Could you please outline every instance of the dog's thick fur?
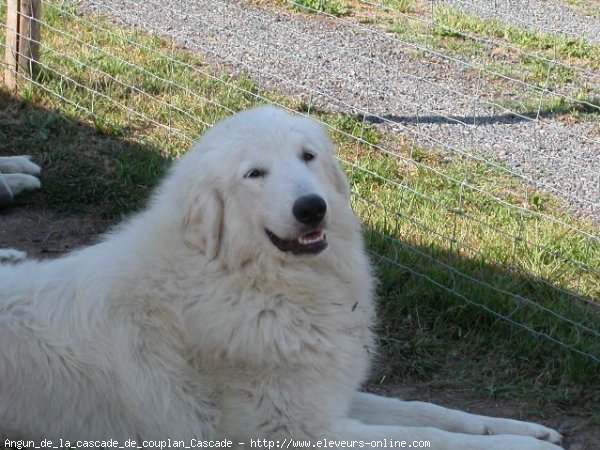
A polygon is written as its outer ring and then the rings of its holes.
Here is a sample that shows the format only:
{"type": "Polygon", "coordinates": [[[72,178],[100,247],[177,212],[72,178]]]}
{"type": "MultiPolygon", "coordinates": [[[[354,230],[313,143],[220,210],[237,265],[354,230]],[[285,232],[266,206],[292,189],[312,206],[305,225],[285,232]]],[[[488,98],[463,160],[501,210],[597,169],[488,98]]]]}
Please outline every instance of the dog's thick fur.
{"type": "Polygon", "coordinates": [[[429,440],[433,449],[557,450],[560,434],[541,425],[472,415],[420,402],[405,402],[357,392],[367,373],[373,340],[370,329],[373,319],[373,278],[363,247],[359,225],[348,206],[348,182],[334,160],[331,143],[319,125],[308,119],[291,116],[266,105],[231,117],[214,126],[175,166],[154,195],[149,208],[112,233],[100,243],[57,260],[0,267],[0,434],[10,432],[31,439],[137,439],[229,439],[249,445],[249,438],[363,440],[368,444],[373,439],[429,440]],[[291,213],[296,199],[309,194],[323,198],[328,206],[322,224],[329,246],[316,254],[299,254],[281,250],[269,239],[266,229],[283,239],[293,240],[306,231],[291,213]]]}

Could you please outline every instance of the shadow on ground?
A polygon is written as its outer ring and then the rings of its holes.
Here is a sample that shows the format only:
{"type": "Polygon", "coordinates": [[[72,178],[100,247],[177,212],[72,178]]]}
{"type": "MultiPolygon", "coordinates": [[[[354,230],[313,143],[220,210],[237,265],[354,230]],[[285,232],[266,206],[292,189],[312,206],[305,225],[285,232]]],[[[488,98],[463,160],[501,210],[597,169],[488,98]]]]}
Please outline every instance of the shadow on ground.
{"type": "Polygon", "coordinates": [[[486,115],[473,115],[467,116],[445,115],[431,115],[427,114],[415,116],[411,115],[381,114],[383,115],[357,114],[356,116],[359,120],[374,124],[389,123],[397,123],[406,125],[421,124],[477,125],[512,124],[523,122],[529,122],[541,119],[556,117],[564,115],[578,113],[591,114],[600,115],[600,106],[586,103],[575,103],[571,105],[562,105],[549,109],[542,109],[539,111],[525,111],[518,113],[509,113],[486,115]]]}
{"type": "Polygon", "coordinates": [[[63,213],[83,212],[91,213],[107,220],[138,209],[145,200],[150,189],[158,182],[171,160],[161,149],[136,142],[123,135],[119,136],[102,132],[100,126],[75,120],[58,111],[23,102],[0,90],[0,154],[5,155],[23,154],[32,155],[34,160],[43,167],[42,177],[43,189],[33,194],[19,197],[17,208],[26,205],[44,206],[63,213]]]}

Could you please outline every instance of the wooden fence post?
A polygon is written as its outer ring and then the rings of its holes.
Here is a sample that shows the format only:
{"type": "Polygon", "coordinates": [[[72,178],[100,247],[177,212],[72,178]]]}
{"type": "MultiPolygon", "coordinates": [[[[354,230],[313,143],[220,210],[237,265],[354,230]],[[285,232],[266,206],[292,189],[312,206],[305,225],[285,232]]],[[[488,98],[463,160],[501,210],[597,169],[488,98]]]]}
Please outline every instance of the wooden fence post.
{"type": "Polygon", "coordinates": [[[4,80],[8,90],[16,90],[18,74],[20,73],[29,78],[35,76],[37,69],[37,63],[39,55],[41,0],[7,0],[6,35],[5,61],[6,65],[4,80]]]}
{"type": "Polygon", "coordinates": [[[6,34],[5,61],[6,64],[4,80],[7,88],[12,91],[16,89],[16,74],[18,63],[18,15],[20,3],[20,0],[8,0],[7,3],[6,28],[5,26],[6,34]]]}

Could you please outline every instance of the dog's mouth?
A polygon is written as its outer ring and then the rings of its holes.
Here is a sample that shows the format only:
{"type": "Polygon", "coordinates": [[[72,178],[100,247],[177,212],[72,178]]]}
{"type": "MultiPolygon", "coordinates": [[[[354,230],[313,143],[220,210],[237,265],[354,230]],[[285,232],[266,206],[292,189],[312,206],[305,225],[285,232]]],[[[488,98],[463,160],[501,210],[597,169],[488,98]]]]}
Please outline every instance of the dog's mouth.
{"type": "Polygon", "coordinates": [[[282,252],[290,252],[297,255],[304,254],[315,254],[319,253],[326,248],[328,244],[325,233],[323,229],[318,229],[299,235],[297,238],[288,240],[279,237],[266,228],[266,234],[274,245],[282,252]]]}

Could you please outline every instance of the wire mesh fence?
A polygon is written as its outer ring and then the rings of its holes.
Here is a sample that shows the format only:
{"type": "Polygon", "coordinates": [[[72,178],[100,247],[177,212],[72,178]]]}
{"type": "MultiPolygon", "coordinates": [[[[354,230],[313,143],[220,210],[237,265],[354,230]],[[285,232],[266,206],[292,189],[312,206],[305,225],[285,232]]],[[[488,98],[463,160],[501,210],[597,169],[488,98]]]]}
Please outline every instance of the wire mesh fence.
{"type": "MultiPolygon", "coordinates": [[[[418,286],[458,302],[568,350],[587,361],[600,362],[600,235],[600,54],[598,14],[556,2],[520,1],[358,1],[246,2],[224,1],[42,1],[40,55],[36,76],[21,75],[20,97],[49,104],[58,102],[62,113],[84,118],[103,131],[138,141],[152,140],[173,154],[184,151],[206,127],[232,112],[259,102],[271,102],[322,121],[340,144],[338,156],[353,183],[352,205],[364,222],[370,251],[377,263],[388,268],[417,280],[418,286]]],[[[0,13],[6,17],[6,6],[2,3],[0,13]]]]}

